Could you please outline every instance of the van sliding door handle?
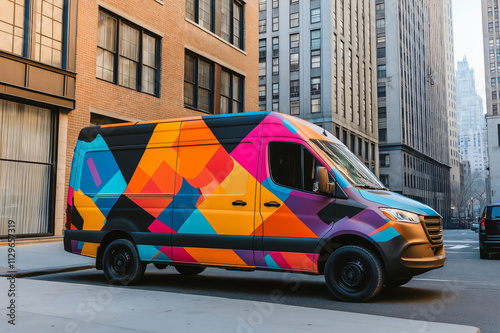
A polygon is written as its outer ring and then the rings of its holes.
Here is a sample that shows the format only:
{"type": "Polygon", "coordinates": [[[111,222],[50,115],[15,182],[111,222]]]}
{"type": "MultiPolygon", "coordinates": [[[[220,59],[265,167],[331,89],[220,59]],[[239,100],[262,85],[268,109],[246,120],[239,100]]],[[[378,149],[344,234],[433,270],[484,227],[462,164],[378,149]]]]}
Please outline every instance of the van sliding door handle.
{"type": "Polygon", "coordinates": [[[265,203],[264,202],[264,206],[269,207],[280,207],[280,203],[273,201],[265,203]]]}
{"type": "Polygon", "coordinates": [[[237,201],[232,202],[232,205],[237,206],[246,206],[247,204],[247,203],[241,200],[237,200],[237,201]]]}

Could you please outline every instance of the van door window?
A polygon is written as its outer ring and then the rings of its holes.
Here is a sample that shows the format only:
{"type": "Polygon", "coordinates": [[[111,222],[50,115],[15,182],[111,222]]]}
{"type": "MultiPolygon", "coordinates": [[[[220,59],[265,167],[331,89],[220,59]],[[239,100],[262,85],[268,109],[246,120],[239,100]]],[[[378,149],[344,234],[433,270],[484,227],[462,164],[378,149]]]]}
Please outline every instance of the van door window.
{"type": "Polygon", "coordinates": [[[276,142],[269,143],[270,164],[269,162],[271,177],[276,184],[287,187],[303,191],[313,192],[313,186],[316,166],[322,165],[318,161],[306,148],[299,144],[294,143],[276,142]]]}

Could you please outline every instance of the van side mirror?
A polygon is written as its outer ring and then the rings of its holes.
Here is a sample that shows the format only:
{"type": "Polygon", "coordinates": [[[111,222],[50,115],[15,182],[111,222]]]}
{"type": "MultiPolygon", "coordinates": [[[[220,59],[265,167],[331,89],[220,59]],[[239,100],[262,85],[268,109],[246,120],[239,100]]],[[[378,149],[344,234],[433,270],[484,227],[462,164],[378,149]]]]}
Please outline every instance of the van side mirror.
{"type": "Polygon", "coordinates": [[[330,183],[329,180],[329,175],[327,169],[324,167],[317,167],[316,169],[315,178],[314,189],[313,187],[314,192],[322,194],[329,194],[333,195],[335,191],[335,183],[330,183]]]}

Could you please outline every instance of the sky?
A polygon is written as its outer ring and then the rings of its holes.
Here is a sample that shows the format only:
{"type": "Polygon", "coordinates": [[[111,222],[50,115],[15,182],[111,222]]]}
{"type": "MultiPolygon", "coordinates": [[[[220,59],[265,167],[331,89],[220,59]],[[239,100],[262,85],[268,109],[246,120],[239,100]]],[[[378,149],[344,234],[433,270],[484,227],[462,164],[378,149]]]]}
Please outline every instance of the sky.
{"type": "MultiPolygon", "coordinates": [[[[457,62],[462,61],[465,55],[470,66],[474,69],[476,88],[477,92],[483,99],[483,104],[485,107],[485,84],[484,65],[483,48],[482,25],[481,0],[452,0],[453,14],[454,47],[455,63],[455,71],[457,62]]],[[[486,113],[486,106],[484,110],[486,113]]]]}

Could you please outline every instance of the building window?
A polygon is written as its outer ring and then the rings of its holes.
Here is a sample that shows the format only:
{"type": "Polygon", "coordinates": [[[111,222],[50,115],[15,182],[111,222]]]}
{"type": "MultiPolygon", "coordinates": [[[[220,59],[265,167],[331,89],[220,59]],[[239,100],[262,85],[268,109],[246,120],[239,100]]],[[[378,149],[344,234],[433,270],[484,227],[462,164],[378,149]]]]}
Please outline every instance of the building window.
{"type": "Polygon", "coordinates": [[[319,8],[312,8],[311,11],[311,24],[318,23],[321,21],[321,9],[319,8]]]}
{"type": "Polygon", "coordinates": [[[242,104],[243,96],[243,91],[242,78],[235,74],[225,70],[221,70],[221,98],[220,113],[222,114],[243,112],[242,104]]]}
{"type": "Polygon", "coordinates": [[[279,29],[279,17],[273,17],[272,20],[272,31],[278,31],[279,29]]]}
{"type": "Polygon", "coordinates": [[[497,127],[498,142],[499,147],[500,145],[500,124],[498,124],[497,127]]]}
{"type": "Polygon", "coordinates": [[[380,128],[379,131],[379,141],[386,141],[387,139],[387,129],[380,128]]]}
{"type": "MultiPolygon", "coordinates": [[[[217,0],[186,0],[186,17],[192,21],[197,23],[202,27],[214,33],[220,29],[220,37],[243,50],[243,28],[244,24],[243,15],[243,4],[238,0],[220,0],[220,7],[215,4],[217,0]],[[216,15],[215,9],[220,8],[220,15],[216,15]]],[[[259,1],[259,8],[265,10],[266,1],[259,1]]],[[[259,20],[259,31],[261,22],[259,20]]],[[[265,30],[265,21],[264,23],[264,32],[265,30]]]]}
{"type": "Polygon", "coordinates": [[[266,19],[263,19],[259,20],[259,33],[265,33],[266,31],[266,19]]]}
{"type": "Polygon", "coordinates": [[[385,174],[381,174],[380,176],[380,180],[385,187],[389,188],[389,176],[385,174]]]}
{"type": "Polygon", "coordinates": [[[319,98],[312,98],[311,101],[311,113],[317,113],[321,112],[321,99],[319,98]]]}
{"type": "MultiPolygon", "coordinates": [[[[64,1],[41,0],[36,1],[36,21],[37,23],[35,31],[35,51],[34,60],[53,66],[61,67],[62,63],[63,45],[63,13],[64,1]]],[[[16,5],[16,14],[18,14],[20,8],[16,5]]],[[[20,31],[16,27],[14,30],[14,36],[16,36],[16,31],[20,31]]],[[[2,11],[7,10],[4,8],[5,0],[2,5],[2,11]]],[[[22,19],[16,17],[16,23],[22,19]]],[[[10,0],[5,3],[10,3],[10,0]]],[[[18,3],[22,1],[15,1],[18,3]]]]}
{"type": "Polygon", "coordinates": [[[356,154],[355,153],[355,149],[356,147],[355,140],[355,136],[356,135],[352,134],[350,136],[350,144],[352,153],[356,154]]]}
{"type": "Polygon", "coordinates": [[[378,78],[385,77],[386,77],[386,65],[384,64],[382,65],[378,65],[377,68],[377,76],[378,78]]]}
{"type": "Polygon", "coordinates": [[[378,111],[379,118],[383,118],[382,119],[387,117],[386,111],[386,107],[380,107],[379,106],[378,111]]]}
{"type": "Polygon", "coordinates": [[[379,29],[384,29],[385,27],[385,19],[381,18],[383,19],[377,19],[376,22],[376,28],[379,29]]]}
{"type": "Polygon", "coordinates": [[[321,78],[319,77],[313,77],[315,78],[311,78],[311,95],[320,95],[321,93],[321,78]]]}
{"type": "Polygon", "coordinates": [[[294,49],[299,48],[299,34],[297,33],[295,34],[291,34],[290,37],[290,49],[294,49]]]}
{"type": "Polygon", "coordinates": [[[265,11],[266,9],[267,1],[265,0],[259,0],[259,11],[265,11]]]}
{"type": "Polygon", "coordinates": [[[311,48],[312,50],[321,48],[321,35],[320,30],[312,30],[311,33],[311,48]]]}
{"type": "Polygon", "coordinates": [[[492,113],[493,115],[497,115],[498,113],[498,107],[497,105],[493,105],[492,108],[492,113]]]}
{"type": "Polygon", "coordinates": [[[297,99],[296,101],[291,101],[290,104],[290,114],[293,115],[299,115],[300,113],[300,103],[297,99]]]}
{"type": "Polygon", "coordinates": [[[311,68],[320,68],[321,66],[321,51],[319,50],[312,50],[311,53],[311,68]]]}
{"type": "Polygon", "coordinates": [[[279,55],[279,37],[273,37],[272,40],[272,57],[278,57],[279,55]]]}
{"type": "Polygon", "coordinates": [[[278,8],[279,6],[279,0],[273,0],[272,7],[274,8],[278,8]]]}
{"type": "Polygon", "coordinates": [[[56,165],[54,160],[57,150],[57,144],[55,140],[57,131],[56,122],[56,112],[43,108],[0,99],[0,141],[2,145],[0,152],[0,197],[2,220],[0,227],[0,235],[5,238],[8,234],[7,219],[16,221],[16,235],[29,234],[45,234],[53,231],[53,218],[51,213],[54,200],[53,189],[55,185],[54,174],[56,165]]]}
{"type": "Polygon", "coordinates": [[[290,16],[290,28],[298,27],[299,25],[299,13],[291,13],[290,16]]]}
{"type": "Polygon", "coordinates": [[[496,87],[496,78],[491,78],[491,85],[492,87],[496,87]]]}
{"type": "Polygon", "coordinates": [[[118,75],[118,84],[135,90],[137,86],[137,76],[139,57],[139,39],[140,35],[139,30],[132,27],[120,21],[120,28],[119,51],[118,64],[119,68],[118,75]]]}
{"type": "Polygon", "coordinates": [[[23,46],[25,33],[24,28],[25,24],[24,20],[25,16],[25,12],[24,1],[17,1],[17,3],[13,0],[1,1],[1,11],[5,14],[0,16],[0,49],[9,52],[20,55],[23,55],[23,46]]]}
{"type": "Polygon", "coordinates": [[[208,30],[212,31],[212,0],[198,0],[198,23],[204,28],[208,30]]]}
{"type": "Polygon", "coordinates": [[[199,57],[186,52],[185,59],[184,95],[184,104],[197,110],[210,113],[213,113],[213,109],[211,101],[213,100],[213,92],[212,88],[213,84],[213,64],[199,57]]]}
{"type": "Polygon", "coordinates": [[[278,100],[279,98],[279,83],[273,83],[272,88],[272,97],[274,103],[274,100],[278,100]]]}
{"type": "Polygon", "coordinates": [[[272,75],[278,75],[279,73],[279,59],[277,56],[276,58],[272,58],[272,75]]]}
{"type": "Polygon", "coordinates": [[[376,11],[376,15],[382,15],[384,14],[385,4],[383,3],[377,3],[375,7],[376,11]]]}
{"type": "Polygon", "coordinates": [[[386,48],[384,47],[379,47],[381,48],[377,48],[377,58],[385,58],[386,56],[386,48]]]}
{"type": "Polygon", "coordinates": [[[377,89],[377,97],[380,98],[385,98],[386,96],[386,87],[384,86],[378,86],[377,89]]]}
{"type": "Polygon", "coordinates": [[[267,47],[266,43],[266,39],[260,39],[259,42],[259,58],[266,58],[266,51],[267,47]]]}
{"type": "Polygon", "coordinates": [[[103,80],[110,82],[132,89],[154,95],[158,95],[158,72],[157,70],[160,59],[158,52],[159,39],[143,29],[132,25],[119,18],[101,10],[99,13],[98,28],[98,36],[96,64],[96,77],[103,80]]]}
{"type": "Polygon", "coordinates": [[[343,139],[342,141],[345,146],[347,146],[347,142],[348,134],[346,130],[343,130],[343,139]]]}
{"type": "Polygon", "coordinates": [[[495,90],[496,91],[492,91],[492,99],[495,100],[497,99],[497,91],[495,90]]]}
{"type": "Polygon", "coordinates": [[[266,85],[260,85],[259,88],[259,104],[264,104],[265,106],[266,98],[266,85]]]}
{"type": "Polygon", "coordinates": [[[293,80],[291,81],[290,82],[290,98],[294,98],[299,97],[300,93],[299,80],[293,80]]]}
{"type": "Polygon", "coordinates": [[[390,167],[390,155],[388,154],[380,154],[380,167],[390,167]]]}
{"type": "Polygon", "coordinates": [[[300,70],[299,69],[299,53],[294,53],[290,54],[290,70],[291,72],[300,70]]]}

